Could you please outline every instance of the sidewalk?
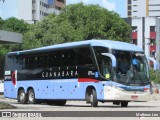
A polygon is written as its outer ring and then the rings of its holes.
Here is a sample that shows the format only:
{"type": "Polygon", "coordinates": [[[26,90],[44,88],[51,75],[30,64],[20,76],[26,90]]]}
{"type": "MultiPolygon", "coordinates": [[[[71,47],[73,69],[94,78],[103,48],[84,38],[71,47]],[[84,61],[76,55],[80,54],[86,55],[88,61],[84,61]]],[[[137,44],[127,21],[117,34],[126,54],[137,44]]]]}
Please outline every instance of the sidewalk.
{"type": "Polygon", "coordinates": [[[160,94],[152,94],[151,96],[150,94],[149,101],[159,101],[160,103],[160,94]]]}

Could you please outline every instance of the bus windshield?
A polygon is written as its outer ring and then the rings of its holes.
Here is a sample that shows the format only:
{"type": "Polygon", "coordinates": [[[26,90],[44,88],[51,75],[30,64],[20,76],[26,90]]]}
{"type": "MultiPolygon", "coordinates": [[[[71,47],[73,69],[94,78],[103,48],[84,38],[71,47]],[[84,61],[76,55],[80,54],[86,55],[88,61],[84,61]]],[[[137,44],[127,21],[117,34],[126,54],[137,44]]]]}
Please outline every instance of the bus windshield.
{"type": "Polygon", "coordinates": [[[118,69],[114,70],[114,74],[117,82],[120,83],[128,85],[144,85],[149,84],[149,71],[147,61],[145,55],[143,53],[120,51],[114,50],[113,53],[117,60],[117,68],[118,69]]]}

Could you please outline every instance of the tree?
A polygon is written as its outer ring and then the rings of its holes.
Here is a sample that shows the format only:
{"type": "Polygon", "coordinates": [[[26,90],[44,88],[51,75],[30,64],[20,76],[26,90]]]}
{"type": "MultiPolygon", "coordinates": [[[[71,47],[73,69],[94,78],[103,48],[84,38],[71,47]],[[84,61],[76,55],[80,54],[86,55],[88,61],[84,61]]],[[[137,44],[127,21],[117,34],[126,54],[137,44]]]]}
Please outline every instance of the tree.
{"type": "Polygon", "coordinates": [[[0,31],[2,28],[3,23],[4,25],[4,20],[0,17],[0,31]]]}
{"type": "Polygon", "coordinates": [[[55,39],[54,34],[56,33],[52,32],[54,29],[55,24],[54,20],[56,16],[53,14],[51,14],[45,18],[41,21],[40,21],[35,24],[29,26],[29,31],[24,34],[22,46],[23,49],[29,49],[43,46],[47,45],[54,44],[54,37],[55,39]]]}
{"type": "Polygon", "coordinates": [[[154,71],[151,67],[150,72],[150,77],[151,81],[157,84],[160,84],[160,70],[158,70],[154,71]]]}
{"type": "Polygon", "coordinates": [[[27,27],[28,25],[25,21],[17,19],[17,18],[12,17],[7,19],[6,19],[3,24],[1,28],[3,30],[14,32],[17,32],[23,34],[26,32],[27,32],[28,28],[27,27]]]}
{"type": "MultiPolygon", "coordinates": [[[[60,26],[65,26],[64,24],[67,22],[73,29],[77,35],[77,36],[71,39],[67,39],[67,37],[64,38],[66,43],[67,40],[68,41],[82,40],[95,39],[93,38],[100,39],[107,39],[123,41],[129,42],[129,34],[131,29],[127,23],[122,19],[120,17],[118,14],[112,11],[108,11],[108,10],[96,5],[83,5],[81,2],[80,4],[76,4],[67,6],[63,11],[57,18],[56,23],[59,25],[58,28],[62,27],[60,26]]],[[[72,33],[67,33],[69,32],[65,33],[65,36],[68,36],[72,33]]],[[[64,29],[68,29],[65,27],[63,27],[62,32],[63,30],[64,29]]]]}
{"type": "Polygon", "coordinates": [[[108,10],[96,5],[85,5],[81,3],[78,4],[70,5],[63,9],[60,15],[56,16],[53,14],[50,15],[41,21],[36,23],[35,26],[32,26],[28,33],[25,33],[24,38],[23,45],[22,45],[24,49],[28,49],[38,47],[60,43],[74,41],[76,41],[94,39],[107,39],[123,41],[128,42],[129,40],[129,34],[131,30],[130,26],[122,19],[120,17],[118,14],[112,11],[108,11],[108,10]],[[28,45],[31,44],[31,46],[28,45]]]}

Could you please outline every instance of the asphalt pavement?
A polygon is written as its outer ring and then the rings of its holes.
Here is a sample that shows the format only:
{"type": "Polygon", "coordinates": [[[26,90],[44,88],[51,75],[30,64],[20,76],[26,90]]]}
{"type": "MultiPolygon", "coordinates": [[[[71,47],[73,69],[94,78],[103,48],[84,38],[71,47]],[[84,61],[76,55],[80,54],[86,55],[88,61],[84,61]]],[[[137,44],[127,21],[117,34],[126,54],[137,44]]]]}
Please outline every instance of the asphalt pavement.
{"type": "Polygon", "coordinates": [[[27,119],[30,120],[32,119],[37,120],[45,119],[60,120],[108,120],[160,120],[160,101],[140,102],[130,102],[128,106],[129,107],[123,108],[119,106],[115,105],[114,106],[111,102],[101,103],[99,101],[99,106],[94,108],[92,107],[84,101],[67,101],[66,105],[62,106],[48,105],[44,103],[42,104],[21,104],[17,103],[17,100],[9,99],[4,98],[1,94],[0,99],[0,101],[2,101],[10,104],[17,107],[17,109],[6,109],[0,110],[0,115],[2,115],[2,112],[8,112],[12,114],[14,116],[7,118],[9,117],[4,117],[0,120],[5,119],[14,119],[18,120],[23,118],[23,120],[27,119]],[[19,112],[17,113],[14,112],[19,112]]]}

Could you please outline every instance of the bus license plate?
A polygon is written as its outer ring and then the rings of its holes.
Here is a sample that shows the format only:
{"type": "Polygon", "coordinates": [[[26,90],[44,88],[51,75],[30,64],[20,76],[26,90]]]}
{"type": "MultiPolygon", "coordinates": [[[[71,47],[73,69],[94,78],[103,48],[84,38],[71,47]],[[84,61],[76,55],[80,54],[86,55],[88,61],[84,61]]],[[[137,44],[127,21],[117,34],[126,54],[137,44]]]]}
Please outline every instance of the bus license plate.
{"type": "Polygon", "coordinates": [[[132,94],[131,99],[138,99],[138,96],[134,95],[133,96],[132,94]]]}

